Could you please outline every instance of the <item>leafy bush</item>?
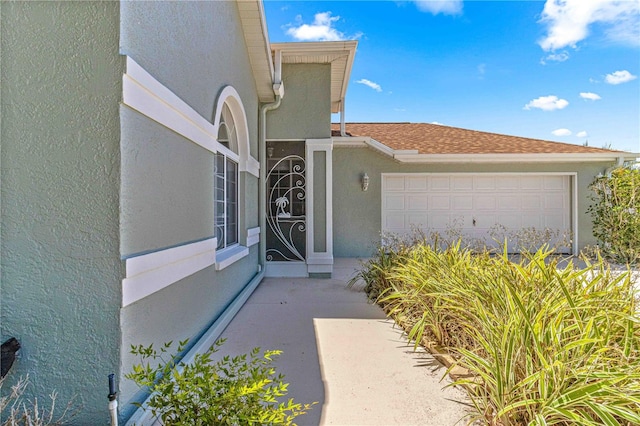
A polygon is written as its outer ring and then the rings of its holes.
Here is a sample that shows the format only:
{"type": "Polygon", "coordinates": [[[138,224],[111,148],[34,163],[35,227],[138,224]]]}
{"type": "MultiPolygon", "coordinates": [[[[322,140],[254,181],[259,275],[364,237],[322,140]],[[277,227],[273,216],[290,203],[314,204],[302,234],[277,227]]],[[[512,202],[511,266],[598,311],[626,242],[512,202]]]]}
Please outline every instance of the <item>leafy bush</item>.
{"type": "MultiPolygon", "coordinates": [[[[131,353],[141,356],[142,363],[133,366],[133,371],[125,376],[140,386],[145,387],[152,393],[148,403],[144,408],[150,410],[153,415],[160,418],[164,425],[181,425],[186,426],[209,425],[294,425],[293,419],[305,413],[313,404],[299,404],[290,399],[285,403],[279,403],[277,399],[286,396],[288,384],[282,382],[284,375],[276,375],[272,362],[282,351],[266,351],[259,357],[260,349],[255,347],[249,354],[232,357],[226,356],[214,363],[212,357],[223,341],[221,340],[204,353],[196,354],[192,363],[179,362],[176,354],[165,360],[172,343],[167,343],[158,351],[152,346],[132,346],[131,353]]],[[[179,342],[178,353],[184,352],[188,341],[179,342]]]]}
{"type": "Polygon", "coordinates": [[[548,250],[525,254],[519,262],[512,262],[506,254],[475,253],[456,244],[443,248],[421,244],[406,250],[390,269],[384,268],[374,257],[360,274],[360,279],[369,280],[371,269],[375,270],[374,277],[383,277],[386,288],[371,284],[379,294],[378,300],[389,314],[405,327],[416,342],[434,341],[446,347],[457,360],[457,365],[468,370],[473,377],[457,379],[453,384],[465,386],[477,411],[476,418],[490,425],[640,425],[640,322],[630,273],[612,273],[601,260],[579,270],[570,264],[561,269],[548,250]]]}
{"type": "MultiPolygon", "coordinates": [[[[70,402],[59,416],[54,416],[57,396],[56,391],[49,395],[51,402],[50,408],[45,408],[39,404],[37,398],[32,401],[25,401],[24,394],[29,384],[29,379],[27,375],[25,378],[21,377],[5,396],[0,397],[0,421],[3,426],[56,426],[65,424],[65,418],[69,419],[74,416],[69,412],[73,403],[70,402]]],[[[0,380],[0,389],[4,386],[5,377],[0,380]]]]}
{"type": "Polygon", "coordinates": [[[593,233],[600,243],[601,252],[611,261],[627,264],[640,264],[640,169],[619,167],[613,170],[610,176],[597,177],[591,185],[592,192],[591,199],[593,203],[588,210],[593,220],[593,233]]]}

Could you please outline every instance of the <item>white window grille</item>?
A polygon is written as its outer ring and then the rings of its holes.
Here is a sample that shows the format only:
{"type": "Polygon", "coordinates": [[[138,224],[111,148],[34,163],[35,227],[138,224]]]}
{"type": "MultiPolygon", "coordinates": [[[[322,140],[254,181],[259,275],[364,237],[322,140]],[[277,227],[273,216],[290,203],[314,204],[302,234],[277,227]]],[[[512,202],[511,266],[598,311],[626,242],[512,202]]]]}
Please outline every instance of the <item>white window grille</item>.
{"type": "Polygon", "coordinates": [[[239,241],[239,217],[238,200],[239,196],[238,173],[238,145],[236,127],[229,107],[224,103],[221,113],[218,135],[218,142],[222,145],[215,155],[214,172],[214,207],[215,231],[218,242],[217,249],[220,250],[237,245],[239,241]]]}

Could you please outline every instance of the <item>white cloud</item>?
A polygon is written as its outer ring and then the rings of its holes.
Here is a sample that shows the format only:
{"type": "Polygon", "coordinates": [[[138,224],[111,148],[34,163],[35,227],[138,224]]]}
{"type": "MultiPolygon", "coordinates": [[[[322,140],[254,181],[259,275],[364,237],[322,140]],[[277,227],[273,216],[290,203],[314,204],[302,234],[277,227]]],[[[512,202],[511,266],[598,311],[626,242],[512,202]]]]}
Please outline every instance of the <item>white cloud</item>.
{"type": "Polygon", "coordinates": [[[560,128],[553,131],[551,132],[556,136],[568,136],[572,134],[572,132],[568,129],[564,128],[560,128]]]}
{"type": "Polygon", "coordinates": [[[557,96],[551,95],[549,96],[543,96],[533,100],[526,104],[524,108],[525,110],[529,110],[533,108],[537,108],[541,109],[545,111],[551,111],[565,108],[569,103],[567,100],[558,98],[557,96]]]}
{"type": "Polygon", "coordinates": [[[431,124],[438,125],[443,125],[445,124],[436,121],[432,121],[434,122],[431,122],[431,124]]]}
{"type": "Polygon", "coordinates": [[[581,131],[576,134],[576,137],[580,138],[584,138],[588,137],[588,133],[585,131],[581,131]]]}
{"type": "Polygon", "coordinates": [[[620,71],[616,71],[610,74],[606,74],[605,81],[609,84],[615,85],[628,82],[633,80],[637,78],[637,76],[633,75],[627,70],[620,71]]]}
{"type": "Polygon", "coordinates": [[[597,94],[589,92],[581,92],[580,95],[580,97],[584,99],[596,101],[594,100],[599,100],[602,98],[597,94]]]}
{"type": "Polygon", "coordinates": [[[422,0],[420,1],[414,1],[418,9],[423,12],[427,12],[436,15],[440,13],[447,15],[456,15],[462,13],[463,5],[463,0],[422,0]]]}
{"type": "Polygon", "coordinates": [[[557,53],[552,53],[547,56],[540,61],[542,65],[544,65],[548,62],[550,61],[557,62],[563,62],[569,59],[570,56],[569,56],[568,52],[564,51],[563,52],[557,53]]]}
{"type": "Polygon", "coordinates": [[[609,39],[640,46],[640,1],[636,0],[546,0],[542,15],[541,22],[547,25],[547,36],[538,42],[545,51],[552,51],[569,46],[575,48],[577,43],[589,36],[589,26],[596,23],[603,24],[608,28],[605,32],[609,39]]]}
{"type": "Polygon", "coordinates": [[[361,79],[355,82],[361,84],[368,86],[377,92],[382,92],[382,89],[380,85],[367,79],[361,79]]]}
{"type": "MultiPolygon", "coordinates": [[[[315,14],[313,24],[302,24],[296,27],[291,27],[287,29],[286,34],[291,36],[295,39],[301,41],[337,41],[344,40],[348,37],[332,26],[340,19],[339,15],[334,17],[330,11],[315,14]]],[[[300,15],[296,19],[301,20],[300,15]]]]}
{"type": "Polygon", "coordinates": [[[486,74],[486,64],[484,63],[477,65],[477,69],[479,76],[480,79],[483,79],[485,74],[486,74]]]}

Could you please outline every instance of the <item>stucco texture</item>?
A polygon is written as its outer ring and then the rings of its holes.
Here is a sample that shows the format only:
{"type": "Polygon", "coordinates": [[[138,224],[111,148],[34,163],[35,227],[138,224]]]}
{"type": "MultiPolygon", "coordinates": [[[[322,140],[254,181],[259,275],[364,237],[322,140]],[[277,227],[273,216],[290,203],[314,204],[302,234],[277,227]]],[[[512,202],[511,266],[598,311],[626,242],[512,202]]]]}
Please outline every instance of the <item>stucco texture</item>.
{"type": "Polygon", "coordinates": [[[136,111],[123,106],[121,110],[122,124],[122,185],[121,250],[124,258],[142,252],[153,251],[214,236],[213,215],[213,154],[136,111]]]}
{"type": "Polygon", "coordinates": [[[231,85],[237,90],[245,107],[251,143],[251,156],[258,158],[257,138],[258,103],[255,86],[236,3],[231,1],[150,2],[144,1],[123,1],[121,5],[121,53],[131,57],[156,79],[175,94],[208,121],[213,121],[217,96],[224,86],[231,85]]]}
{"type": "Polygon", "coordinates": [[[285,94],[279,108],[267,114],[267,139],[295,140],[317,138],[327,138],[331,136],[331,64],[282,64],[282,78],[285,88],[285,94]]]}
{"type": "MultiPolygon", "coordinates": [[[[123,347],[122,363],[123,375],[132,370],[132,365],[141,361],[129,352],[130,345],[142,344],[147,345],[152,343],[157,347],[162,344],[171,341],[175,342],[174,350],[178,341],[188,339],[194,344],[201,335],[223,311],[242,289],[242,285],[250,281],[257,272],[258,246],[251,246],[249,255],[231,266],[220,271],[216,271],[214,266],[202,270],[166,288],[122,309],[123,347]]],[[[132,382],[123,378],[120,384],[120,410],[122,418],[129,418],[136,408],[130,402],[143,400],[146,395],[139,393],[138,387],[132,382]]]]}
{"type": "Polygon", "coordinates": [[[38,397],[38,402],[46,404],[51,391],[58,391],[57,406],[61,411],[71,399],[78,412],[72,421],[77,424],[106,424],[108,420],[107,400],[107,375],[119,370],[119,310],[123,269],[119,255],[118,218],[120,171],[118,103],[121,97],[121,78],[125,64],[118,52],[119,5],[112,2],[1,2],[2,99],[1,203],[2,222],[1,257],[1,340],[14,335],[23,346],[3,388],[4,394],[19,376],[29,375],[30,385],[25,398],[38,397]]]}
{"type": "MultiPolygon", "coordinates": [[[[257,142],[258,103],[255,85],[242,32],[236,2],[121,2],[121,52],[131,57],[151,75],[209,122],[214,122],[217,97],[224,87],[231,85],[239,94],[245,110],[249,133],[250,154],[256,159],[258,155],[257,142]]],[[[201,146],[127,106],[121,106],[122,129],[121,220],[121,255],[128,258],[214,237],[214,154],[201,146]]],[[[219,271],[212,265],[123,308],[120,316],[122,327],[120,394],[121,419],[128,419],[135,409],[130,403],[144,398],[133,383],[123,378],[137,360],[128,352],[131,345],[148,344],[161,345],[166,342],[188,339],[193,343],[219,316],[258,271],[258,245],[249,248],[249,255],[219,271]]],[[[258,226],[258,179],[248,173],[240,172],[240,243],[246,242],[246,229],[258,226]]]]}
{"type": "Polygon", "coordinates": [[[587,212],[589,204],[588,196],[589,192],[588,187],[596,175],[612,165],[607,163],[549,163],[527,164],[523,163],[497,164],[402,164],[381,153],[369,148],[333,148],[333,217],[334,257],[367,257],[373,255],[380,242],[381,223],[382,217],[381,208],[382,202],[381,173],[478,173],[489,172],[494,173],[507,172],[511,173],[526,172],[576,172],[577,196],[579,248],[595,243],[592,233],[591,219],[587,212]],[[369,190],[365,192],[361,190],[361,175],[366,172],[370,178],[369,190]]]}

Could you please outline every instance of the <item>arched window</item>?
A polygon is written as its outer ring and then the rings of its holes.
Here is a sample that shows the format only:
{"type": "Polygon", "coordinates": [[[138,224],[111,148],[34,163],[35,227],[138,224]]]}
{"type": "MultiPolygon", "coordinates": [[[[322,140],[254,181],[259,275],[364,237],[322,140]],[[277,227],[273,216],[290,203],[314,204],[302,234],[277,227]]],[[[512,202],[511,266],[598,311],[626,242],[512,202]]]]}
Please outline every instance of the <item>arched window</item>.
{"type": "Polygon", "coordinates": [[[217,250],[237,245],[239,241],[239,212],[238,206],[239,192],[238,177],[239,167],[238,144],[236,126],[234,118],[228,105],[224,103],[220,114],[219,121],[217,140],[222,147],[218,147],[218,151],[215,155],[214,174],[214,195],[215,235],[218,240],[217,250]]]}
{"type": "Polygon", "coordinates": [[[237,154],[238,150],[237,132],[234,120],[229,106],[225,103],[222,108],[219,125],[217,141],[237,154]]]}
{"type": "Polygon", "coordinates": [[[257,176],[257,171],[253,170],[255,161],[250,155],[250,147],[248,126],[244,106],[237,91],[232,86],[226,86],[221,91],[218,97],[214,114],[214,130],[216,134],[216,151],[214,155],[214,214],[215,236],[217,240],[217,250],[221,251],[217,257],[219,265],[226,265],[228,259],[236,259],[239,253],[246,251],[246,247],[242,246],[241,236],[244,223],[242,208],[245,195],[244,188],[240,187],[239,175],[243,172],[248,172],[257,176]]]}

